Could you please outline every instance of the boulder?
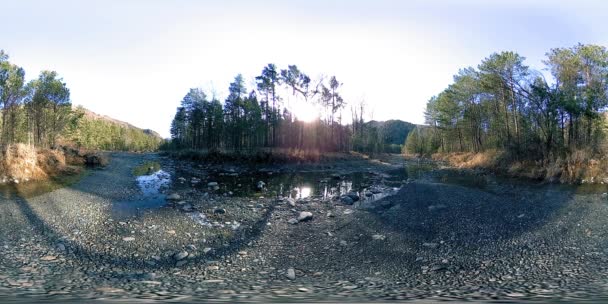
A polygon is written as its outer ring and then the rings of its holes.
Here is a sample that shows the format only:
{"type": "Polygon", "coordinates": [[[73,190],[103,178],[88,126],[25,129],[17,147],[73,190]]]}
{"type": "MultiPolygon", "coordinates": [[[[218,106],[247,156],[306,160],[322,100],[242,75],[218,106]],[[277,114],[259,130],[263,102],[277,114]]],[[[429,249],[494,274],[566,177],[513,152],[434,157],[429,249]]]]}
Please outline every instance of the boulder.
{"type": "Polygon", "coordinates": [[[300,222],[312,220],[313,216],[314,215],[310,212],[304,211],[301,211],[297,219],[300,222]]]}
{"type": "Polygon", "coordinates": [[[351,191],[346,194],[346,196],[350,197],[353,201],[354,202],[358,201],[360,198],[359,194],[357,192],[351,191]]]}
{"type": "Polygon", "coordinates": [[[350,205],[354,204],[354,200],[350,197],[345,195],[340,197],[340,202],[344,203],[342,204],[350,205]]]}
{"type": "Polygon", "coordinates": [[[265,185],[267,185],[262,181],[258,181],[256,185],[256,189],[260,191],[265,189],[265,185]]]}

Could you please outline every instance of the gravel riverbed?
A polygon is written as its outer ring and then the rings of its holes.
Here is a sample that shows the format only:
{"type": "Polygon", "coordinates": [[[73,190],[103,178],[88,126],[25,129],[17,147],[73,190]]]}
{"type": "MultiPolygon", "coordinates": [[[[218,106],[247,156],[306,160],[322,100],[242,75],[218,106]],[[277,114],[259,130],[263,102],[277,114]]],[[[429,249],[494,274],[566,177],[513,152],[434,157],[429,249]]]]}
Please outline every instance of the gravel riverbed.
{"type": "MultiPolygon", "coordinates": [[[[203,172],[211,169],[170,160],[154,154],[113,153],[108,168],[92,171],[76,184],[31,198],[6,194],[0,201],[0,302],[58,301],[65,302],[92,299],[114,301],[142,299],[193,302],[202,300],[279,302],[292,301],[382,301],[405,300],[551,301],[555,300],[603,302],[608,299],[608,199],[603,193],[578,193],[571,188],[549,185],[492,183],[482,188],[455,185],[433,178],[403,181],[398,191],[378,200],[350,205],[330,197],[316,196],[294,199],[269,195],[243,196],[227,194],[229,189],[217,190],[203,172]],[[173,182],[155,198],[164,202],[145,211],[124,214],[116,211],[117,206],[147,202],[133,175],[133,168],[147,161],[159,162],[172,176],[173,182]],[[199,175],[182,177],[180,171],[199,175]]],[[[285,166],[280,169],[325,172],[329,179],[359,170],[373,173],[372,183],[392,184],[388,176],[404,164],[397,158],[393,163],[363,161],[338,163],[327,167],[285,166]]],[[[239,170],[226,173],[238,175],[239,170]]]]}

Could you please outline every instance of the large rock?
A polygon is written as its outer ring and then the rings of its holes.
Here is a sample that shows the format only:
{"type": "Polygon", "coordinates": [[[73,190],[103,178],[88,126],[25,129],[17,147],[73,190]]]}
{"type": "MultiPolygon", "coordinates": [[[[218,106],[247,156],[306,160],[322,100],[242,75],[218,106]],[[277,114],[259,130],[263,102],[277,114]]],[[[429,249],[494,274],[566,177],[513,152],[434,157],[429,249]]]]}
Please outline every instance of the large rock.
{"type": "Polygon", "coordinates": [[[314,215],[310,212],[304,211],[302,213],[301,211],[297,219],[300,222],[312,220],[313,216],[314,215]]]}
{"type": "Polygon", "coordinates": [[[340,202],[344,203],[342,204],[350,205],[354,204],[354,200],[350,197],[345,195],[340,197],[340,202]]]}
{"type": "Polygon", "coordinates": [[[358,201],[360,198],[359,194],[357,192],[351,191],[346,194],[346,196],[350,197],[353,201],[354,202],[358,201]]]}
{"type": "Polygon", "coordinates": [[[107,157],[101,154],[97,153],[90,153],[85,155],[85,164],[89,166],[105,166],[109,163],[107,157]]]}

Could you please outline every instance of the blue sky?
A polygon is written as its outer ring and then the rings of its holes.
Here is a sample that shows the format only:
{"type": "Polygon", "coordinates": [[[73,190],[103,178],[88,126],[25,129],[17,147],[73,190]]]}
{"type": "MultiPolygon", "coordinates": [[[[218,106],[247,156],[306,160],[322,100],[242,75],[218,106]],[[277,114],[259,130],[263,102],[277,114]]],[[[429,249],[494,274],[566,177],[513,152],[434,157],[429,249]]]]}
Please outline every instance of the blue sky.
{"type": "MultiPolygon", "coordinates": [[[[9,53],[12,62],[25,68],[28,79],[35,78],[42,69],[57,70],[71,89],[72,102],[143,128],[151,128],[168,137],[170,121],[181,99],[190,87],[200,87],[223,98],[229,83],[237,73],[242,73],[252,89],[253,79],[268,62],[276,63],[280,68],[294,63],[311,76],[334,75],[343,83],[342,93],[348,103],[356,103],[365,100],[374,119],[400,119],[422,124],[425,102],[447,86],[458,69],[477,65],[483,58],[496,51],[513,50],[528,58],[526,64],[541,71],[544,55],[550,48],[571,46],[579,42],[608,45],[608,4],[604,1],[393,1],[389,0],[349,1],[314,0],[298,1],[189,1],[185,0],[163,1],[110,0],[68,1],[0,0],[0,48],[9,53]]],[[[310,110],[286,95],[284,102],[302,113],[310,110]]]]}

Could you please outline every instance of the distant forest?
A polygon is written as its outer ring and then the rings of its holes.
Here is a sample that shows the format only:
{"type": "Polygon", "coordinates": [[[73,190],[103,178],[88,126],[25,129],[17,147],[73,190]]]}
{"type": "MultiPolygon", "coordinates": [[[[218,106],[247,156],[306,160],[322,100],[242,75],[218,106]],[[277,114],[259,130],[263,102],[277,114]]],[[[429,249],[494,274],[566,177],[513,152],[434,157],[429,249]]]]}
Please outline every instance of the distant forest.
{"type": "Polygon", "coordinates": [[[23,143],[43,148],[54,148],[60,145],[75,145],[80,148],[91,149],[140,151],[156,150],[161,143],[161,139],[158,135],[124,124],[119,124],[113,121],[98,119],[85,115],[85,109],[72,109],[70,98],[70,91],[61,77],[55,71],[42,71],[36,79],[26,82],[24,69],[8,61],[9,57],[4,51],[0,49],[0,147],[4,148],[15,143],[23,143]]]}
{"type": "Polygon", "coordinates": [[[347,104],[341,94],[342,84],[335,76],[313,80],[294,64],[280,70],[273,64],[268,64],[256,78],[256,88],[246,88],[243,76],[238,74],[228,88],[229,94],[223,103],[215,97],[208,97],[202,89],[193,88],[186,94],[177,110],[171,126],[172,142],[166,147],[172,149],[189,149],[213,151],[251,151],[263,148],[280,148],[325,151],[348,151],[352,150],[375,153],[380,152],[400,153],[407,134],[414,126],[403,121],[371,122],[364,122],[366,107],[364,101],[350,106],[350,113],[344,114],[347,104]],[[283,103],[283,97],[280,92],[289,92],[291,98],[296,98],[303,102],[317,105],[320,110],[316,121],[308,122],[298,120],[297,113],[292,113],[283,103]],[[350,124],[344,124],[346,115],[350,115],[350,124]]]}
{"type": "Polygon", "coordinates": [[[525,65],[525,57],[513,52],[495,53],[484,59],[476,68],[470,67],[462,69],[455,75],[453,84],[427,102],[425,116],[428,126],[418,128],[408,135],[406,148],[409,153],[429,155],[438,152],[481,152],[494,149],[508,151],[512,158],[530,159],[545,162],[567,157],[576,151],[585,150],[585,155],[597,155],[605,151],[606,125],[605,112],[608,105],[608,53],[603,46],[579,44],[568,48],[555,48],[546,53],[544,63],[552,78],[548,81],[544,74],[525,65]]]}

